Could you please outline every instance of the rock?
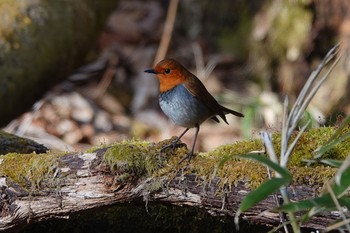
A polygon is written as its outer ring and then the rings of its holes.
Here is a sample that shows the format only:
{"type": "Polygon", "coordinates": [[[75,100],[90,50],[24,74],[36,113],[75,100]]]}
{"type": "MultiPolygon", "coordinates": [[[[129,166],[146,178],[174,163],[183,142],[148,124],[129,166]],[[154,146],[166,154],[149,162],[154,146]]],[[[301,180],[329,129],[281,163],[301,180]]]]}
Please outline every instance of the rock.
{"type": "Polygon", "coordinates": [[[67,119],[63,119],[61,122],[60,121],[56,127],[57,132],[61,135],[63,135],[71,132],[77,129],[79,127],[72,121],[67,119]]]}
{"type": "Polygon", "coordinates": [[[94,121],[94,126],[97,130],[107,132],[112,130],[113,128],[113,124],[112,124],[110,116],[105,112],[103,111],[98,111],[96,115],[94,121]]]}
{"type": "Polygon", "coordinates": [[[89,138],[93,137],[96,132],[94,128],[91,124],[84,124],[80,126],[80,129],[84,138],[89,138]]]}
{"type": "Polygon", "coordinates": [[[63,137],[63,140],[67,143],[71,145],[73,145],[79,142],[83,137],[83,135],[80,129],[78,129],[78,128],[74,130],[65,134],[63,137]]]}
{"type": "Polygon", "coordinates": [[[91,123],[94,116],[94,111],[90,103],[79,94],[75,92],[70,95],[70,99],[72,107],[72,111],[71,115],[73,119],[79,122],[84,123],[91,123]]]}

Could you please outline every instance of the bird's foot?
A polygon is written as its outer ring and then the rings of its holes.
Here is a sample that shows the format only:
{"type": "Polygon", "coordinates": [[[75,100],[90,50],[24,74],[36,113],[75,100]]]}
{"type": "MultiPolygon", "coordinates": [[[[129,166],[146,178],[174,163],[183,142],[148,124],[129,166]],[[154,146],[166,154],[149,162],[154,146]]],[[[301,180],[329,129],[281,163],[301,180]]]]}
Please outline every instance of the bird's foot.
{"type": "Polygon", "coordinates": [[[178,162],[178,165],[182,163],[184,160],[188,159],[189,164],[191,160],[194,156],[194,154],[192,150],[190,153],[189,153],[178,162]]]}
{"type": "MultiPolygon", "coordinates": [[[[171,144],[166,145],[160,149],[159,155],[160,155],[170,148],[171,149],[171,153],[174,154],[176,148],[182,147],[187,145],[186,144],[181,142],[179,144],[179,139],[177,138],[170,143],[171,144]]],[[[193,149],[192,147],[192,150],[184,157],[177,163],[180,164],[187,159],[189,163],[194,156],[193,149]]]]}
{"type": "Polygon", "coordinates": [[[177,148],[187,145],[184,143],[178,143],[178,140],[176,140],[171,143],[167,145],[162,148],[161,147],[160,153],[162,153],[168,149],[171,148],[171,153],[174,153],[176,147],[177,148]]]}

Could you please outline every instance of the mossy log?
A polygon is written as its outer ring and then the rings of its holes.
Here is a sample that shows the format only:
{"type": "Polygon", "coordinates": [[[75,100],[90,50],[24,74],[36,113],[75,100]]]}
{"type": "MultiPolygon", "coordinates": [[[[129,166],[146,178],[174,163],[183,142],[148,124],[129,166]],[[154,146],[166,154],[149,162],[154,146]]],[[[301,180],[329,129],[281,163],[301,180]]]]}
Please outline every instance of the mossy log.
{"type": "MultiPolygon", "coordinates": [[[[124,209],[123,215],[127,215],[136,210],[133,206],[142,202],[146,213],[148,206],[163,206],[167,210],[175,207],[195,209],[192,218],[204,219],[199,210],[211,213],[205,218],[216,219],[225,219],[233,222],[234,216],[241,201],[248,192],[266,179],[266,168],[253,161],[236,159],[235,155],[264,149],[259,140],[239,142],[229,145],[222,146],[209,153],[199,153],[190,163],[186,161],[181,164],[177,163],[189,150],[184,146],[178,147],[172,152],[159,153],[159,149],[169,142],[169,140],[158,144],[136,141],[127,141],[92,149],[84,153],[8,154],[1,157],[0,162],[1,203],[0,230],[18,230],[33,223],[56,218],[70,218],[76,214],[122,203],[131,207],[124,209]]],[[[294,183],[289,189],[294,200],[298,200],[317,195],[322,182],[335,175],[335,169],[323,166],[308,167],[306,172],[305,166],[293,165],[289,168],[293,172],[294,183]]],[[[278,225],[280,221],[278,213],[266,211],[276,207],[272,197],[270,197],[241,215],[242,221],[270,227],[278,225]]],[[[326,214],[313,218],[302,226],[306,229],[323,229],[338,217],[326,214]]],[[[300,140],[304,140],[304,146],[306,150],[311,150],[306,145],[312,141],[313,147],[317,147],[313,135],[327,135],[335,129],[322,129],[312,130],[304,135],[300,140]]],[[[331,151],[333,157],[340,157],[345,146],[349,146],[350,142],[345,142],[338,148],[331,151]]],[[[173,214],[171,211],[162,211],[162,216],[157,216],[164,220],[165,216],[173,214]]],[[[154,221],[152,225],[161,224],[165,221],[154,221]]],[[[141,216],[138,223],[144,220],[145,216],[141,216]]],[[[185,221],[177,224],[187,224],[185,221]]],[[[324,139],[319,139],[319,144],[324,139]]]]}
{"type": "Polygon", "coordinates": [[[0,130],[0,155],[1,155],[13,152],[22,153],[33,153],[31,152],[40,153],[44,153],[48,151],[48,148],[47,148],[43,145],[36,142],[30,139],[25,138],[14,135],[0,130]]]}
{"type": "MultiPolygon", "coordinates": [[[[116,222],[123,217],[132,215],[140,209],[134,206],[141,203],[144,213],[136,217],[136,223],[149,222],[149,206],[164,206],[163,210],[153,219],[151,232],[165,232],[169,229],[161,225],[168,221],[174,221],[182,226],[189,224],[203,224],[218,218],[217,224],[197,231],[210,232],[229,222],[234,226],[234,216],[241,201],[248,192],[266,179],[266,168],[250,160],[242,160],[235,158],[235,154],[242,154],[253,151],[260,151],[264,148],[259,140],[250,140],[220,147],[210,153],[200,153],[190,162],[177,163],[188,151],[185,146],[177,147],[174,152],[159,153],[159,149],[171,141],[165,141],[158,144],[138,141],[126,141],[93,149],[85,153],[8,154],[1,157],[0,164],[1,201],[0,230],[19,230],[31,223],[41,222],[52,219],[71,218],[77,213],[81,216],[88,211],[98,212],[101,207],[122,204],[127,208],[118,207],[115,211],[108,211],[113,217],[104,217],[116,222]],[[174,220],[174,211],[169,211],[175,206],[180,206],[179,209],[186,209],[180,216],[192,210],[190,219],[197,219],[196,223],[187,219],[184,221],[174,220]],[[208,214],[203,217],[203,211],[208,214]],[[164,221],[155,221],[160,218],[164,221]],[[119,212],[118,217],[114,217],[119,212]]],[[[324,166],[306,167],[294,162],[290,168],[293,175],[294,183],[289,189],[294,200],[300,200],[317,195],[323,182],[333,176],[337,170],[324,166]]],[[[274,198],[270,197],[241,215],[241,224],[248,223],[270,227],[278,225],[280,221],[278,213],[267,211],[275,207],[274,198]]],[[[302,145],[299,152],[307,157],[306,151],[312,151],[311,147],[315,148],[333,133],[335,128],[323,128],[309,131],[301,137],[302,145]],[[317,144],[314,137],[318,137],[317,144]]],[[[322,229],[338,217],[326,213],[313,218],[302,226],[306,229],[322,229]]],[[[332,157],[346,156],[350,142],[346,141],[330,152],[332,157]]],[[[60,227],[56,227],[54,232],[62,232],[60,227]]],[[[220,232],[231,232],[235,230],[231,228],[220,232]]],[[[183,229],[178,226],[172,226],[176,229],[183,229]]],[[[131,224],[128,218],[128,226],[137,224],[131,224]]],[[[147,231],[143,225],[143,233],[147,231]]],[[[279,138],[277,134],[275,141],[279,138]]],[[[73,225],[77,224],[74,220],[73,225]]]]}

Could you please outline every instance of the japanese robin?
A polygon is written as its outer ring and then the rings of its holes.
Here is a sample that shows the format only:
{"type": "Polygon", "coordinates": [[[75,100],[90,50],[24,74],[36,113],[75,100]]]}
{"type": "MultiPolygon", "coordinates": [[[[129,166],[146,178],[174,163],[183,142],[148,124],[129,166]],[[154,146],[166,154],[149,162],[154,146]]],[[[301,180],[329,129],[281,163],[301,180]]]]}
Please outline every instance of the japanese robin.
{"type": "Polygon", "coordinates": [[[218,115],[224,122],[228,124],[225,115],[229,113],[239,117],[244,117],[243,114],[220,105],[208,91],[200,80],[174,59],[164,59],[157,64],[153,69],[148,69],[143,72],[156,74],[159,81],[159,87],[160,91],[159,100],[160,106],[162,110],[175,124],[186,128],[186,130],[174,141],[161,150],[171,147],[174,149],[176,145],[181,138],[190,128],[195,128],[195,136],[191,151],[188,155],[179,162],[180,164],[186,157],[190,161],[193,155],[194,150],[201,123],[210,118],[218,123],[219,121],[217,117],[218,115]]]}

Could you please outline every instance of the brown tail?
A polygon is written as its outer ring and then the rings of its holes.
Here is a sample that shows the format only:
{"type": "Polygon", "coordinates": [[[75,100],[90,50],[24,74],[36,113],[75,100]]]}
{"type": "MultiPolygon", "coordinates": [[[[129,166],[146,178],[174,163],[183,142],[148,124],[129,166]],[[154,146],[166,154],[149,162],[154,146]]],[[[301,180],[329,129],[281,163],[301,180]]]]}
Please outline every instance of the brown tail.
{"type": "Polygon", "coordinates": [[[244,117],[244,114],[241,113],[227,108],[222,106],[221,106],[224,113],[226,114],[230,113],[236,116],[240,117],[244,117]]]}
{"type": "MultiPolygon", "coordinates": [[[[243,114],[236,111],[232,110],[220,105],[222,112],[223,113],[218,114],[224,121],[227,125],[228,123],[226,119],[225,115],[230,113],[236,116],[240,117],[244,117],[244,115],[243,114]]],[[[217,122],[219,122],[218,118],[215,116],[214,115],[211,119],[217,122]]]]}
{"type": "MultiPolygon", "coordinates": [[[[218,114],[217,115],[221,117],[223,119],[226,124],[228,124],[227,120],[226,119],[225,115],[230,113],[236,116],[240,117],[244,117],[244,114],[238,112],[227,108],[221,105],[219,105],[221,109],[222,112],[218,114]]],[[[211,119],[219,123],[219,119],[215,116],[211,117],[211,119]]]]}

